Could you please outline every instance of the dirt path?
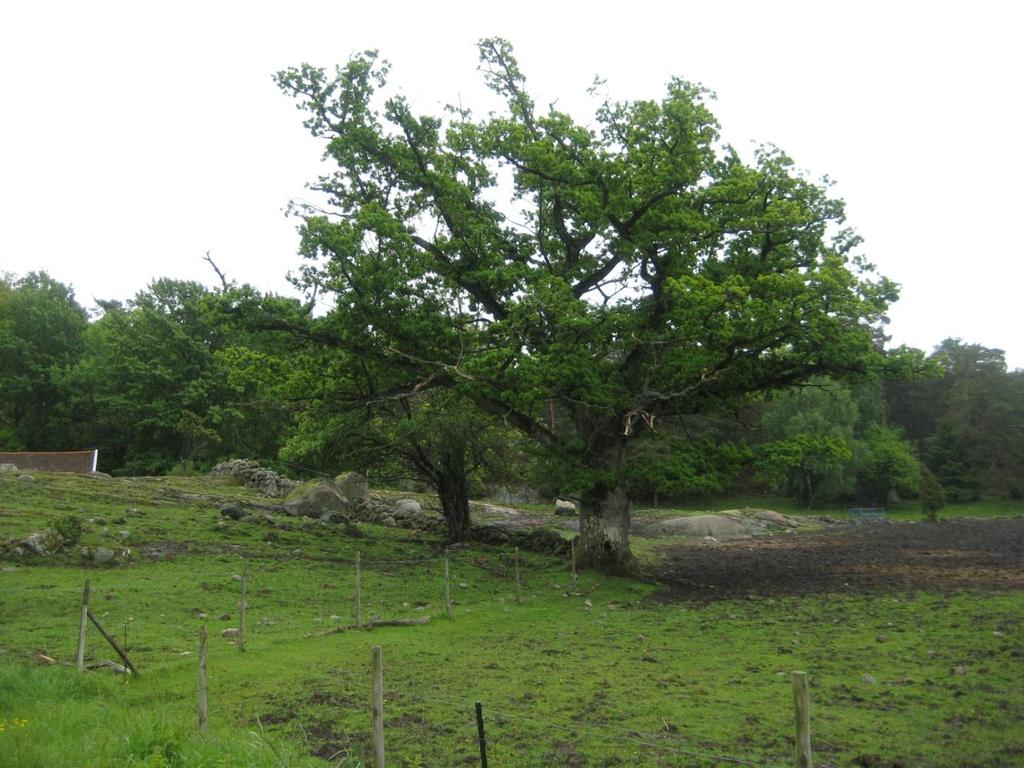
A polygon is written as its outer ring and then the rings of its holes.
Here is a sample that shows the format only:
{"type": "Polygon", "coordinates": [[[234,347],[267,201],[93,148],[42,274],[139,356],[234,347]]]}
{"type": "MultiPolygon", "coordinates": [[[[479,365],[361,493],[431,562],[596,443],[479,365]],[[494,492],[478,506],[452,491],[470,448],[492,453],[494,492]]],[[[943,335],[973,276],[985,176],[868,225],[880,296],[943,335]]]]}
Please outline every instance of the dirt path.
{"type": "Polygon", "coordinates": [[[717,596],[757,595],[801,595],[832,592],[870,592],[890,590],[979,588],[994,589],[1024,589],[1024,517],[949,521],[935,524],[893,523],[839,527],[826,531],[740,541],[715,545],[679,544],[664,547],[659,564],[652,568],[652,575],[665,586],[665,598],[712,599],[717,596]]]}

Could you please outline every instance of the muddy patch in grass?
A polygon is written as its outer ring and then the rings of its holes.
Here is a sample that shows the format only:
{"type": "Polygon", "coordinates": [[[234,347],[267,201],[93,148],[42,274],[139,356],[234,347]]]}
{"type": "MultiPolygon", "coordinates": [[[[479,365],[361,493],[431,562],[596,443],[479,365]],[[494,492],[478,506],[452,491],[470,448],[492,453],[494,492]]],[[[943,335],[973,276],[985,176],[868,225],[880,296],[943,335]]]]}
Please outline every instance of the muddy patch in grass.
{"type": "Polygon", "coordinates": [[[849,526],[779,537],[724,543],[712,547],[698,544],[676,544],[663,548],[658,563],[651,570],[651,575],[666,586],[660,596],[666,599],[711,599],[741,595],[798,595],[876,592],[893,590],[1024,589],[1024,518],[995,518],[945,521],[938,523],[888,523],[849,526]]]}

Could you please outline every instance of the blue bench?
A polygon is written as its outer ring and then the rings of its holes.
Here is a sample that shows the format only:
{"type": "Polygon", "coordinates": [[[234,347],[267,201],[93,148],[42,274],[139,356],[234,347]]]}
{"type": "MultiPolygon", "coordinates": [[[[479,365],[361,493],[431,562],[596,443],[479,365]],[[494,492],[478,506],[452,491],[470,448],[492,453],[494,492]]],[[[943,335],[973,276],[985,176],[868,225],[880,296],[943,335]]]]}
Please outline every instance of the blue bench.
{"type": "Polygon", "coordinates": [[[884,507],[854,507],[848,509],[848,522],[860,524],[878,522],[886,522],[886,512],[884,507]]]}

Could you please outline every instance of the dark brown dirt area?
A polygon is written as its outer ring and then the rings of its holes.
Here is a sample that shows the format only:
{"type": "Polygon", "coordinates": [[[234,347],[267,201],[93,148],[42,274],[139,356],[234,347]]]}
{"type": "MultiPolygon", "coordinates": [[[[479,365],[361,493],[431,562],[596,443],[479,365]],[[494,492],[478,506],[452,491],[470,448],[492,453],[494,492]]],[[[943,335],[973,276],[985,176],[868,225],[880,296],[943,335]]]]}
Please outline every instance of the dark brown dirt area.
{"type": "Polygon", "coordinates": [[[984,519],[964,519],[930,523],[884,523],[865,525],[840,526],[827,530],[717,544],[676,544],[665,547],[658,565],[650,573],[664,588],[662,598],[706,600],[737,595],[796,595],[879,592],[897,590],[1024,589],[1024,517],[984,519]]]}

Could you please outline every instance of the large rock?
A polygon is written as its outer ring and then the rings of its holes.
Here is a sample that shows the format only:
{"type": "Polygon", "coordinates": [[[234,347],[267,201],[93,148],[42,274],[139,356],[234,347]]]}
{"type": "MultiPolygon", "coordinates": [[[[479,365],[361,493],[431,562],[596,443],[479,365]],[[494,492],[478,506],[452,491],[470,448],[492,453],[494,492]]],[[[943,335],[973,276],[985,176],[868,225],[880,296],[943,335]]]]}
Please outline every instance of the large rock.
{"type": "Polygon", "coordinates": [[[32,533],[23,540],[22,546],[26,549],[37,555],[44,556],[61,549],[63,545],[63,538],[54,530],[48,529],[41,532],[32,533]]]}
{"type": "Polygon", "coordinates": [[[294,516],[299,516],[338,520],[339,515],[343,521],[348,521],[352,506],[334,481],[310,481],[293,490],[286,498],[283,506],[285,513],[294,516]]]}
{"type": "Polygon", "coordinates": [[[12,463],[2,463],[0,466],[0,474],[12,473],[16,473],[19,471],[17,466],[12,463]]]}
{"type": "Polygon", "coordinates": [[[247,514],[243,508],[235,504],[225,504],[219,509],[222,516],[227,517],[233,520],[239,520],[247,514]]]}
{"type": "Polygon", "coordinates": [[[471,512],[487,517],[506,519],[512,518],[513,519],[521,517],[522,513],[518,509],[490,504],[478,504],[471,502],[470,505],[471,512]]]}
{"type": "Polygon", "coordinates": [[[114,561],[115,557],[115,552],[109,548],[103,547],[97,547],[83,546],[80,551],[81,558],[85,560],[90,560],[96,563],[103,564],[108,564],[114,561]]]}
{"type": "Polygon", "coordinates": [[[569,553],[569,542],[558,532],[547,528],[539,527],[519,532],[513,540],[519,542],[519,547],[541,553],[554,554],[569,553]]]}
{"type": "Polygon", "coordinates": [[[788,528],[797,527],[798,523],[794,520],[773,510],[762,509],[752,510],[752,517],[765,524],[788,528]]]}
{"type": "Polygon", "coordinates": [[[367,479],[358,472],[347,472],[339,475],[334,479],[343,495],[351,502],[355,504],[366,502],[369,497],[369,488],[367,479]]]}
{"type": "Polygon", "coordinates": [[[711,536],[719,540],[723,539],[743,537],[749,535],[749,531],[742,521],[732,516],[720,515],[698,515],[685,517],[673,518],[661,521],[658,525],[662,532],[669,534],[700,537],[711,536]]]}
{"type": "Polygon", "coordinates": [[[422,513],[422,509],[421,505],[418,501],[411,499],[404,498],[396,501],[393,508],[393,517],[397,520],[419,517],[422,513]]]}

